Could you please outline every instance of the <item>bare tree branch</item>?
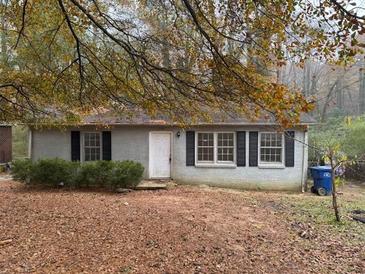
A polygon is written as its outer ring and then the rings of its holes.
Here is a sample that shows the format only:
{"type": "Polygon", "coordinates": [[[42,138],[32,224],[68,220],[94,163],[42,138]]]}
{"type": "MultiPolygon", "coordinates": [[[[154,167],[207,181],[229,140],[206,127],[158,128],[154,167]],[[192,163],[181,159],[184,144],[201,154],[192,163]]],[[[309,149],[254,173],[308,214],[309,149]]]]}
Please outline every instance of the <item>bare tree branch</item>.
{"type": "Polygon", "coordinates": [[[25,27],[26,10],[27,5],[28,1],[29,0],[24,0],[24,2],[22,8],[22,21],[21,28],[18,35],[15,46],[13,47],[16,48],[17,48],[18,45],[21,37],[23,34],[25,27]]]}
{"type": "Polygon", "coordinates": [[[76,47],[78,59],[79,68],[80,84],[80,97],[82,92],[84,84],[83,68],[81,51],[80,40],[75,31],[72,25],[72,23],[70,19],[62,1],[63,0],[58,0],[59,5],[65,17],[65,19],[70,30],[74,38],[76,43],[76,47]]]}
{"type": "Polygon", "coordinates": [[[339,10],[347,16],[351,18],[363,20],[365,20],[365,16],[358,16],[358,15],[353,13],[342,6],[342,4],[335,0],[330,0],[330,2],[334,4],[339,10]]]}

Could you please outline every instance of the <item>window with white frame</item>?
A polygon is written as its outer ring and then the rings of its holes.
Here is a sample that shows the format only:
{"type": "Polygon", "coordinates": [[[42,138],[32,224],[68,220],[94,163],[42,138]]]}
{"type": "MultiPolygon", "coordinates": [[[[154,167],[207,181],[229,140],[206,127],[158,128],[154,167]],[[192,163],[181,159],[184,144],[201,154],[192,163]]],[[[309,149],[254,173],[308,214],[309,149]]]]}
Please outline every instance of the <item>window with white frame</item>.
{"type": "Polygon", "coordinates": [[[197,163],[201,163],[220,164],[233,164],[235,160],[235,134],[232,132],[197,132],[197,163]]]}
{"type": "Polygon", "coordinates": [[[197,146],[198,152],[198,156],[197,158],[199,162],[214,162],[214,133],[198,133],[198,141],[197,146]]]}
{"type": "Polygon", "coordinates": [[[84,161],[92,161],[101,160],[101,134],[97,132],[88,132],[84,133],[84,147],[83,145],[84,151],[84,161]]]}
{"type": "Polygon", "coordinates": [[[234,134],[232,133],[218,133],[217,136],[218,140],[217,149],[217,160],[220,162],[233,162],[234,160],[234,134]]]}
{"type": "Polygon", "coordinates": [[[279,133],[269,132],[271,133],[261,133],[260,136],[260,162],[264,164],[279,164],[283,163],[283,134],[279,133]]]}

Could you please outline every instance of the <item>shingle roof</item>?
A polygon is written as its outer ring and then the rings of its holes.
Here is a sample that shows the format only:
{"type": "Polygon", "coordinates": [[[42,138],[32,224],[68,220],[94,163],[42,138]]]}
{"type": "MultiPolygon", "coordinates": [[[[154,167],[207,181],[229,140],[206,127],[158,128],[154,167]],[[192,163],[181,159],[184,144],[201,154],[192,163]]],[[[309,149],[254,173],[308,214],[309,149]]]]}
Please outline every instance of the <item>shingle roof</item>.
{"type": "MultiPolygon", "coordinates": [[[[82,124],[88,125],[89,124],[121,125],[173,125],[176,124],[170,121],[170,120],[160,116],[153,118],[142,112],[139,112],[131,116],[121,115],[116,115],[116,112],[109,111],[102,114],[91,115],[84,118],[82,124]]],[[[212,122],[207,122],[202,120],[201,122],[191,123],[194,125],[276,125],[277,123],[273,116],[268,116],[252,120],[242,116],[222,114],[216,113],[212,118],[212,122]]],[[[299,125],[305,125],[316,124],[316,120],[308,114],[303,113],[300,118],[299,125]]]]}

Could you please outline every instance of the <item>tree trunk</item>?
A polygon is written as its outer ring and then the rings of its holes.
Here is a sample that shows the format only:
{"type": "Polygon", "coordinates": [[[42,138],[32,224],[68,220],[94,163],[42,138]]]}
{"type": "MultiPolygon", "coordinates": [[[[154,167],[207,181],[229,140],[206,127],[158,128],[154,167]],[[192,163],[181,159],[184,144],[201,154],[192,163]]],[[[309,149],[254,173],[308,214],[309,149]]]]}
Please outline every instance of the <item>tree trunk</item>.
{"type": "Polygon", "coordinates": [[[336,89],[336,100],[337,108],[342,111],[343,111],[344,107],[344,91],[342,78],[338,78],[337,80],[336,89]]]}
{"type": "Polygon", "coordinates": [[[303,75],[303,95],[306,97],[308,97],[311,89],[311,72],[310,61],[308,60],[306,60],[304,64],[303,75]]]}
{"type": "Polygon", "coordinates": [[[328,94],[327,94],[325,102],[322,110],[321,117],[321,122],[324,122],[326,118],[327,109],[332,97],[332,94],[336,86],[336,81],[331,87],[329,90],[328,94]]]}
{"type": "Polygon", "coordinates": [[[337,195],[335,181],[335,173],[334,169],[335,167],[333,159],[333,157],[330,157],[331,167],[331,174],[332,192],[332,203],[336,219],[337,222],[340,222],[340,214],[337,202],[337,195]]]}
{"type": "Polygon", "coordinates": [[[2,60],[3,64],[7,64],[7,59],[8,61],[7,54],[6,35],[5,29],[6,30],[5,25],[5,21],[4,17],[1,21],[1,33],[0,42],[1,58],[1,62],[2,60]]]}
{"type": "Polygon", "coordinates": [[[359,76],[359,113],[360,115],[365,113],[365,68],[365,64],[361,69],[360,67],[359,76]]]}

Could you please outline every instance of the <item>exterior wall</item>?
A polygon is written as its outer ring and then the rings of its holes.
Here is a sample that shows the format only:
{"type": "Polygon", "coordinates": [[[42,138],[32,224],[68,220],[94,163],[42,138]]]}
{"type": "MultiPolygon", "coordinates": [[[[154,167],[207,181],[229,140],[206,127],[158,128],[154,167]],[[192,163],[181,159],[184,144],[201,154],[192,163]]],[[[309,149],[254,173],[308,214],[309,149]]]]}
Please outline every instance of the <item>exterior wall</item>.
{"type": "Polygon", "coordinates": [[[110,130],[111,131],[112,147],[112,160],[117,160],[121,161],[126,160],[131,160],[140,162],[145,168],[143,177],[148,178],[149,154],[149,132],[156,130],[165,130],[167,128],[135,126],[123,126],[105,129],[92,127],[71,128],[63,131],[55,129],[32,130],[31,160],[37,160],[41,158],[59,158],[67,160],[71,160],[71,130],[78,130],[84,132],[110,130]]]}
{"type": "Polygon", "coordinates": [[[70,131],[66,130],[48,129],[40,130],[36,130],[32,129],[31,132],[30,144],[31,148],[31,154],[30,156],[33,161],[43,158],[59,158],[67,160],[71,160],[71,144],[70,131]]]}
{"type": "Polygon", "coordinates": [[[0,125],[0,163],[4,163],[11,162],[12,158],[12,130],[11,126],[4,126],[0,125]]]}
{"type": "Polygon", "coordinates": [[[186,152],[185,147],[186,142],[185,133],[181,134],[180,138],[176,138],[176,134],[174,134],[174,142],[172,178],[179,183],[192,184],[204,184],[224,187],[248,189],[266,190],[293,190],[298,191],[301,189],[303,177],[303,167],[306,174],[306,163],[303,162],[303,152],[308,153],[303,148],[305,133],[302,129],[295,131],[295,138],[301,142],[295,141],[295,160],[294,167],[275,168],[259,167],[248,167],[248,131],[268,131],[273,129],[262,127],[227,127],[224,129],[210,127],[206,129],[196,128],[192,130],[199,131],[246,131],[246,166],[242,167],[204,167],[186,166],[185,163],[186,152]]]}
{"type": "Polygon", "coordinates": [[[149,161],[149,132],[153,128],[139,127],[120,127],[112,130],[112,160],[131,160],[140,162],[144,167],[144,177],[147,178],[149,177],[148,173],[149,161]]]}
{"type": "MultiPolygon", "coordinates": [[[[296,129],[295,136],[299,141],[295,141],[295,163],[294,167],[275,168],[251,167],[248,166],[248,131],[264,131],[273,130],[267,127],[229,126],[197,128],[191,129],[197,131],[246,131],[246,167],[204,167],[186,166],[186,135],[183,129],[154,126],[120,126],[107,129],[112,131],[112,160],[132,160],[140,162],[145,168],[144,177],[148,179],[149,155],[149,135],[150,131],[168,131],[172,132],[172,149],[171,176],[176,182],[184,184],[205,184],[209,185],[235,188],[250,189],[291,190],[295,190],[299,191],[305,178],[307,165],[306,161],[307,153],[306,147],[301,142],[304,142],[306,134],[303,129],[296,129]],[[177,131],[180,131],[180,137],[177,137],[177,131]]],[[[40,130],[32,131],[31,157],[34,161],[40,158],[52,158],[57,157],[67,160],[71,159],[70,130],[91,131],[95,131],[95,128],[87,127],[83,127],[78,129],[70,129],[63,131],[53,129],[38,131],[40,130]]]]}

